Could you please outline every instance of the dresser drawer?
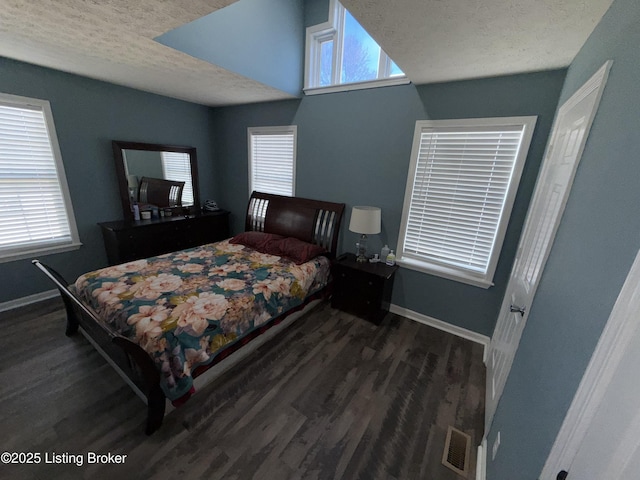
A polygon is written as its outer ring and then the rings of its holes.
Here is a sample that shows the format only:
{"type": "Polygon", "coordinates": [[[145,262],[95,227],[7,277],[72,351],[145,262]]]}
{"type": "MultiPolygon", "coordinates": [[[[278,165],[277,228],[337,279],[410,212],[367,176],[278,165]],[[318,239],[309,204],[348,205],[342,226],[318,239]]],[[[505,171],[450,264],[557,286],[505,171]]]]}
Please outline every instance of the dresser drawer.
{"type": "Polygon", "coordinates": [[[335,280],[342,286],[340,288],[356,290],[362,293],[363,295],[370,294],[374,295],[382,291],[384,284],[384,279],[362,272],[346,268],[337,268],[335,271],[335,280]]]}
{"type": "Polygon", "coordinates": [[[116,264],[138,259],[151,257],[225,239],[229,236],[228,218],[229,212],[222,211],[210,214],[205,214],[188,217],[176,217],[137,221],[122,221],[101,223],[102,232],[109,264],[116,264]]]}

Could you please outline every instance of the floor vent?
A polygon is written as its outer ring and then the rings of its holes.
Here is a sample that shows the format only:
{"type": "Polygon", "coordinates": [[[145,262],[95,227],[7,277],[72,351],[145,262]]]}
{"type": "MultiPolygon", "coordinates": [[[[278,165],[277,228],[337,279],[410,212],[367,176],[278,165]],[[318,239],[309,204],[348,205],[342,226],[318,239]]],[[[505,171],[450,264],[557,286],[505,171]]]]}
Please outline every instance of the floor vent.
{"type": "Polygon", "coordinates": [[[466,478],[468,473],[471,440],[470,436],[449,425],[446,439],[442,462],[446,466],[460,475],[466,478]]]}

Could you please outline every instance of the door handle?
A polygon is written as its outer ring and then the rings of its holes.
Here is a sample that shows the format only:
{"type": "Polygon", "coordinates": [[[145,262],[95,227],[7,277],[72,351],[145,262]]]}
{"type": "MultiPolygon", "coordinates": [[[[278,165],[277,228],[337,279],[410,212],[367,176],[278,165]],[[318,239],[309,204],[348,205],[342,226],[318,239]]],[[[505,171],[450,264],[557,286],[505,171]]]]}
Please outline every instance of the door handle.
{"type": "Polygon", "coordinates": [[[510,312],[515,313],[520,313],[522,317],[523,316],[524,316],[526,309],[526,307],[525,306],[521,307],[514,305],[510,305],[510,312]]]}

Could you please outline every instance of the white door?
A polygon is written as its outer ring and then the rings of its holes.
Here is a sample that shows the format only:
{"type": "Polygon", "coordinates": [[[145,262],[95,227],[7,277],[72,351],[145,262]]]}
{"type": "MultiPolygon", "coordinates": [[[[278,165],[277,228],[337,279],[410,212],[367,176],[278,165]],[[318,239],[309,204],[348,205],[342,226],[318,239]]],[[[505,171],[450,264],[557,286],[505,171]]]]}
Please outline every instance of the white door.
{"type": "Polygon", "coordinates": [[[581,443],[576,456],[565,471],[568,471],[567,479],[640,479],[640,382],[636,381],[640,362],[640,329],[636,328],[630,344],[609,384],[581,443]]]}
{"type": "Polygon", "coordinates": [[[488,432],[511,367],[539,280],[554,239],[593,118],[597,109],[611,63],[607,62],[559,109],[549,141],[520,241],[509,281],[489,348],[487,360],[487,374],[485,432],[488,432]]]}
{"type": "Polygon", "coordinates": [[[640,382],[636,381],[640,358],[640,325],[638,320],[640,309],[640,255],[639,251],[618,297],[558,435],[540,477],[541,480],[567,479],[572,480],[603,479],[640,479],[640,382]]]}

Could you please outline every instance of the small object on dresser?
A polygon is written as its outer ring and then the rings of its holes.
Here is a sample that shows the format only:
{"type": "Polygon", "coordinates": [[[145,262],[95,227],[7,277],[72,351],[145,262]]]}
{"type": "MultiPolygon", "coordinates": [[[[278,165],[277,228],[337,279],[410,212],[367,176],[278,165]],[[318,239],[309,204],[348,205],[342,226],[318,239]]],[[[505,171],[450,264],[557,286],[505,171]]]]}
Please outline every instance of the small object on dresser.
{"type": "Polygon", "coordinates": [[[133,204],[134,221],[135,220],[137,221],[140,220],[140,212],[138,204],[133,204]]]}
{"type": "Polygon", "coordinates": [[[390,251],[390,250],[387,244],[385,244],[381,251],[380,257],[381,261],[386,262],[386,259],[390,251]]]}
{"type": "Polygon", "coordinates": [[[151,212],[150,210],[147,210],[140,212],[140,215],[143,220],[147,220],[151,219],[151,212]]]}
{"type": "Polygon", "coordinates": [[[216,201],[212,200],[206,200],[204,204],[203,209],[205,211],[216,211],[220,210],[216,201]]]}
{"type": "Polygon", "coordinates": [[[162,211],[164,211],[164,216],[167,217],[171,217],[173,212],[172,211],[170,208],[166,208],[162,211]]]}
{"type": "Polygon", "coordinates": [[[395,265],[396,256],[395,255],[393,250],[390,250],[390,253],[387,255],[386,260],[386,265],[392,266],[395,265]]]}

